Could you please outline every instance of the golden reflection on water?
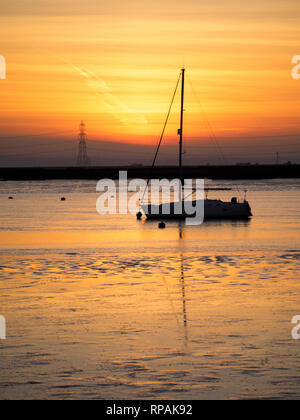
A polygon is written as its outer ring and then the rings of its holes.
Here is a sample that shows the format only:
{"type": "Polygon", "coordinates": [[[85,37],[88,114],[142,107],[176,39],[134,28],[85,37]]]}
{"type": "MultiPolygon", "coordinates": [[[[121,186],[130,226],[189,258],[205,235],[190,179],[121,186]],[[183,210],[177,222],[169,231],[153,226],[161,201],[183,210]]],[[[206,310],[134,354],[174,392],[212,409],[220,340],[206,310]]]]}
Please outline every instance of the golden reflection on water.
{"type": "Polygon", "coordinates": [[[296,344],[290,337],[291,326],[290,321],[299,308],[300,288],[298,279],[300,254],[293,252],[286,254],[275,252],[267,256],[263,252],[245,253],[192,253],[183,251],[185,237],[184,228],[176,251],[146,254],[142,252],[128,253],[69,252],[41,254],[0,255],[1,308],[8,321],[8,340],[0,345],[1,357],[0,395],[4,397],[21,395],[41,397],[68,396],[109,398],[117,394],[122,398],[162,398],[194,398],[262,396],[298,395],[300,385],[292,379],[300,369],[296,344]],[[20,383],[17,387],[7,385],[16,382],[20,383]]]}
{"type": "Polygon", "coordinates": [[[4,201],[2,209],[10,214],[0,232],[0,311],[7,319],[7,340],[0,343],[0,398],[116,398],[202,398],[277,398],[300,397],[298,343],[291,339],[291,318],[299,312],[300,292],[300,259],[299,226],[295,205],[288,214],[265,217],[264,207],[258,200],[253,202],[257,216],[248,222],[211,222],[195,228],[176,222],[167,223],[166,229],[160,230],[154,222],[138,222],[131,215],[117,218],[94,215],[94,201],[87,196],[83,205],[80,194],[77,199],[55,204],[56,217],[49,217],[48,202],[44,213],[39,210],[32,217],[35,208],[25,200],[23,220],[13,205],[4,201]]]}
{"type": "MultiPolygon", "coordinates": [[[[129,247],[149,246],[150,248],[158,244],[170,243],[173,248],[179,239],[176,227],[176,222],[169,223],[163,233],[157,227],[157,223],[153,222],[145,222],[133,227],[115,232],[108,229],[89,231],[91,230],[71,230],[13,231],[0,230],[0,249],[21,249],[30,248],[34,249],[55,248],[99,248],[109,246],[114,247],[120,250],[129,247]]],[[[207,222],[203,225],[192,227],[181,225],[182,233],[184,230],[185,246],[189,251],[192,244],[203,249],[207,246],[212,245],[221,241],[226,244],[227,240],[229,247],[236,244],[245,244],[245,241],[256,241],[261,240],[266,244],[272,245],[276,242],[277,238],[284,234],[285,241],[292,243],[298,240],[298,225],[295,230],[292,225],[287,229],[272,224],[261,226],[256,225],[249,229],[254,222],[252,220],[235,222],[229,221],[221,223],[213,222],[207,222]]]]}

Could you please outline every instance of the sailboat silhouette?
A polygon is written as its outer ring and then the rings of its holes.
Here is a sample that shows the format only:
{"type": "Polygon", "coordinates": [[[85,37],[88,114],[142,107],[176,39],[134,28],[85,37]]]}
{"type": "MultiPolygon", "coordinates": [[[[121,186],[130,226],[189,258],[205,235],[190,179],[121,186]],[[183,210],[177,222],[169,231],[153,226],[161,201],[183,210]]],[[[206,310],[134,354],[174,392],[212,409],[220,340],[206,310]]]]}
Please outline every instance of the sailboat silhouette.
{"type": "MultiPolygon", "coordinates": [[[[181,78],[181,99],[180,122],[180,128],[178,129],[179,141],[179,152],[178,175],[180,182],[178,201],[168,203],[156,204],[143,204],[142,198],[140,208],[148,219],[179,219],[192,217],[186,212],[185,208],[200,208],[194,200],[187,202],[186,197],[183,197],[182,188],[184,183],[182,159],[183,155],[183,131],[184,109],[185,75],[185,68],[182,68],[180,74],[172,100],[171,104],[163,130],[154,158],[151,170],[151,174],[147,184],[148,186],[155,163],[169,117],[179,83],[181,78]]],[[[230,202],[225,202],[221,200],[213,200],[207,198],[208,192],[212,190],[231,190],[231,188],[205,188],[206,196],[203,201],[204,219],[219,219],[248,218],[252,216],[251,208],[245,197],[244,202],[239,202],[237,197],[233,197],[230,202]]],[[[191,195],[196,191],[193,191],[191,195]]]]}

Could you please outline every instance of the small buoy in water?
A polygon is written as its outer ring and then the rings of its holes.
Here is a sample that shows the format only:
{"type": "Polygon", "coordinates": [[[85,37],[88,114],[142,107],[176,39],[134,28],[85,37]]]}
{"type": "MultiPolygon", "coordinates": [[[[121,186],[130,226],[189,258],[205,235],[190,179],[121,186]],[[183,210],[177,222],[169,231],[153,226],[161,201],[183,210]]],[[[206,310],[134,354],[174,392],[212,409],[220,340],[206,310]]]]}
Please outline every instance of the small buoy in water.
{"type": "Polygon", "coordinates": [[[12,198],[10,195],[9,200],[13,200],[13,196],[12,198]]]}
{"type": "Polygon", "coordinates": [[[62,196],[61,201],[65,201],[66,199],[67,198],[63,197],[62,196]]]}
{"type": "Polygon", "coordinates": [[[163,222],[160,222],[158,226],[160,229],[164,229],[166,226],[167,225],[163,222]]]}
{"type": "Polygon", "coordinates": [[[143,213],[139,212],[136,214],[137,220],[141,220],[142,216],[142,214],[143,213]]]}

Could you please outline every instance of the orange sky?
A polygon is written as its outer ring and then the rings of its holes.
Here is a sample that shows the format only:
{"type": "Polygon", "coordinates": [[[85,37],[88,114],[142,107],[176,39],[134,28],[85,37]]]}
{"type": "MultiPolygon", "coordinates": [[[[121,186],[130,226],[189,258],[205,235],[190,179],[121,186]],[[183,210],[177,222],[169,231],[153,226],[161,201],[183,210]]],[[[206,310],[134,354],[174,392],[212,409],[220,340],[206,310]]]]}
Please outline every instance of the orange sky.
{"type": "MultiPolygon", "coordinates": [[[[190,140],[206,136],[204,121],[207,117],[221,142],[228,137],[241,137],[260,135],[294,135],[300,133],[300,82],[291,78],[292,57],[300,53],[300,4],[298,0],[254,0],[247,2],[240,0],[213,0],[209,2],[200,0],[173,1],[141,0],[137,2],[128,0],[95,1],[41,0],[15,0],[3,6],[0,19],[0,55],[5,56],[7,64],[7,80],[0,80],[0,103],[1,108],[0,137],[55,132],[72,136],[72,130],[75,134],[81,118],[86,121],[91,139],[154,145],[160,133],[180,69],[183,64],[187,67],[185,133],[190,140]]],[[[179,100],[177,100],[167,133],[167,142],[177,137],[179,100]]]]}

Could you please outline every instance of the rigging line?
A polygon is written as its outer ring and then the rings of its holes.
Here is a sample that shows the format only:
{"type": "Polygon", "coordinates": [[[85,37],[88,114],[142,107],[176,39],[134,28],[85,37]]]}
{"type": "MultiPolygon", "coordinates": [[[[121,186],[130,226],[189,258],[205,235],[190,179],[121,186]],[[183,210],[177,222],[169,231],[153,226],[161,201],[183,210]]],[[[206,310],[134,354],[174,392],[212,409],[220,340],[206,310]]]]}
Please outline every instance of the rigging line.
{"type": "MultiPolygon", "coordinates": [[[[154,152],[153,153],[152,161],[153,161],[155,165],[155,162],[157,158],[160,147],[164,134],[166,127],[170,114],[171,110],[175,97],[178,87],[179,82],[181,77],[181,73],[180,73],[175,90],[173,95],[171,104],[168,112],[164,126],[157,146],[154,152]]],[[[151,177],[150,175],[150,177],[149,180],[151,177]]],[[[154,165],[153,166],[154,168],[154,165]]],[[[152,173],[151,174],[152,176],[152,173]]]]}
{"type": "Polygon", "coordinates": [[[199,98],[195,91],[190,79],[189,76],[187,78],[190,85],[192,91],[199,104],[200,107],[203,115],[204,123],[206,124],[208,132],[210,138],[214,143],[218,150],[220,154],[221,160],[226,161],[221,148],[218,142],[214,132],[210,123],[207,117],[204,109],[200,101],[199,102],[199,98]]]}
{"type": "Polygon", "coordinates": [[[140,203],[143,202],[144,197],[150,181],[151,177],[152,177],[153,169],[155,165],[158,154],[163,138],[168,121],[175,98],[178,87],[181,77],[181,72],[180,72],[175,89],[172,98],[170,106],[167,115],[163,128],[158,144],[156,150],[154,158],[152,164],[149,177],[147,181],[147,185],[146,186],[141,200],[140,203]]]}
{"type": "Polygon", "coordinates": [[[203,120],[206,126],[210,140],[214,143],[215,147],[217,148],[220,155],[221,161],[226,162],[225,158],[220,147],[218,143],[215,135],[207,117],[206,116],[205,112],[201,103],[197,95],[194,90],[193,86],[189,77],[187,77],[189,83],[192,91],[194,95],[198,102],[202,112],[203,120]]]}
{"type": "MultiPolygon", "coordinates": [[[[208,132],[210,138],[214,143],[220,155],[221,159],[225,165],[228,163],[219,144],[219,143],[212,127],[207,117],[204,109],[200,101],[198,96],[195,91],[193,85],[189,76],[187,78],[190,85],[192,91],[199,104],[200,108],[201,108],[204,121],[206,123],[208,132]]],[[[239,186],[234,186],[240,198],[242,197],[241,190],[237,187],[239,186]]]]}
{"type": "MultiPolygon", "coordinates": [[[[120,150],[119,149],[118,154],[129,155],[134,154],[139,156],[144,159],[146,158],[146,151],[132,150],[120,150]]],[[[89,150],[90,150],[101,153],[111,153],[115,152],[115,149],[102,149],[94,148],[89,146],[88,149],[89,150]]],[[[168,156],[177,154],[175,150],[161,150],[160,155],[168,156]]],[[[149,161],[148,157],[146,160],[149,161]]],[[[149,166],[151,166],[150,163],[149,166]]],[[[152,159],[151,162],[152,164],[152,159]]]]}

